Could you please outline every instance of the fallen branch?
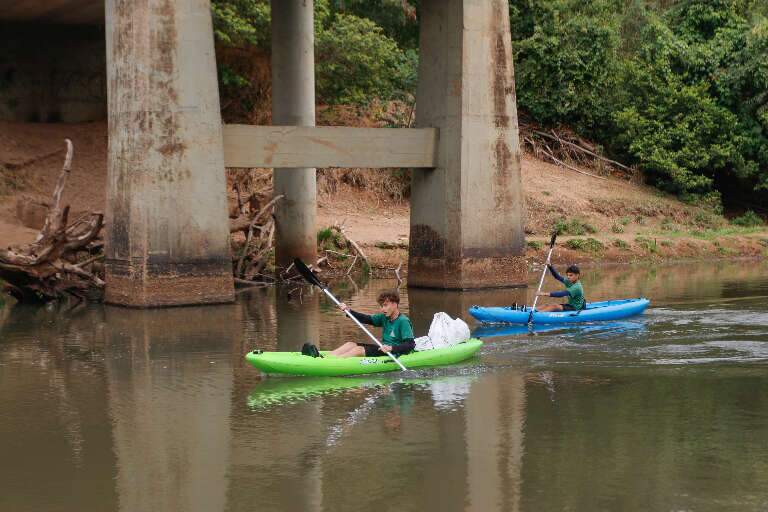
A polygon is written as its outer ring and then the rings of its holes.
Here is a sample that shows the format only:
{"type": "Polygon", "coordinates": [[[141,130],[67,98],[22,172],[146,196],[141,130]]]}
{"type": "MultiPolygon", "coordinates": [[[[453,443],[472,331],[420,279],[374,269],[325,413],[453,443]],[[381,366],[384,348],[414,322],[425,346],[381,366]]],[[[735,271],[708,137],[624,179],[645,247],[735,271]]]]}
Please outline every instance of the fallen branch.
{"type": "Polygon", "coordinates": [[[556,158],[556,157],[549,152],[545,151],[542,152],[546,155],[556,163],[566,168],[575,172],[595,178],[603,180],[607,180],[607,178],[586,172],[569,165],[556,158]]]}
{"type": "Polygon", "coordinates": [[[353,240],[349,236],[344,230],[343,224],[337,224],[333,226],[339,231],[339,232],[354,249],[361,258],[365,261],[366,265],[370,268],[369,260],[358,244],[353,240]]]}
{"type": "Polygon", "coordinates": [[[402,266],[402,261],[401,263],[400,261],[398,266],[394,271],[395,275],[398,281],[398,289],[402,283],[402,279],[399,272],[402,266]]]}

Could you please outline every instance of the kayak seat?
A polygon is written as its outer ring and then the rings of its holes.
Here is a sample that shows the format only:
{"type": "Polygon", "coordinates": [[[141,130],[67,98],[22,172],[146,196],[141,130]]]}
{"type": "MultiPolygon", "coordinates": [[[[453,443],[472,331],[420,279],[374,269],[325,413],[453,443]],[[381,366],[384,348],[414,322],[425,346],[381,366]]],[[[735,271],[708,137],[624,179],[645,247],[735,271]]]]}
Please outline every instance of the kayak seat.
{"type": "Polygon", "coordinates": [[[308,342],[303,344],[301,352],[303,356],[304,355],[313,357],[317,358],[318,357],[324,357],[320,353],[317,347],[313,344],[308,342]]]}

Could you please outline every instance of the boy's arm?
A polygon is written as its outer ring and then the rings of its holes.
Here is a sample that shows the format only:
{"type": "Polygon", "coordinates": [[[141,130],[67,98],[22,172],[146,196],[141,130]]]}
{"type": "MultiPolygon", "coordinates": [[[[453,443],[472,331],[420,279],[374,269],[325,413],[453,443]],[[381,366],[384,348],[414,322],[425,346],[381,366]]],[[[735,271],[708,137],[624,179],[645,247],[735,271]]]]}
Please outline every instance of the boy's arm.
{"type": "Polygon", "coordinates": [[[565,280],[560,274],[559,274],[551,264],[550,265],[549,263],[548,268],[550,272],[554,278],[564,284],[565,280]]]}
{"type": "Polygon", "coordinates": [[[349,308],[349,313],[354,317],[361,323],[371,325],[375,325],[372,316],[362,313],[357,312],[349,308]]]}
{"type": "Polygon", "coordinates": [[[406,319],[407,321],[401,323],[399,327],[399,336],[401,340],[399,343],[392,345],[392,349],[391,352],[396,355],[412,351],[415,347],[415,343],[413,329],[409,319],[406,319]]]}
{"type": "Polygon", "coordinates": [[[570,293],[566,290],[562,290],[564,291],[557,291],[548,293],[550,297],[566,297],[570,295],[570,293]]]}
{"type": "Polygon", "coordinates": [[[391,353],[395,355],[399,355],[405,353],[407,353],[415,349],[415,341],[412,337],[408,339],[405,339],[401,342],[392,346],[391,353]]]}

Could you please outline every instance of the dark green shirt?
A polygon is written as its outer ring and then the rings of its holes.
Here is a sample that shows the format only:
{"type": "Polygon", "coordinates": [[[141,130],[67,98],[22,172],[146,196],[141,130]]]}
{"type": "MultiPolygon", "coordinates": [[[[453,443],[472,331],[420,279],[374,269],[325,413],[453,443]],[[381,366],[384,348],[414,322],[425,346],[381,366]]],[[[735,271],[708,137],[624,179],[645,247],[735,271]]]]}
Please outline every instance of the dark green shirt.
{"type": "Polygon", "coordinates": [[[382,343],[389,345],[395,345],[401,343],[405,340],[414,338],[413,329],[410,321],[408,317],[401,313],[394,320],[390,320],[384,313],[378,313],[370,316],[373,326],[382,327],[382,343]]]}
{"type": "Polygon", "coordinates": [[[566,278],[563,283],[568,293],[568,304],[578,311],[582,309],[584,305],[584,296],[582,284],[579,280],[574,283],[570,283],[566,278]]]}

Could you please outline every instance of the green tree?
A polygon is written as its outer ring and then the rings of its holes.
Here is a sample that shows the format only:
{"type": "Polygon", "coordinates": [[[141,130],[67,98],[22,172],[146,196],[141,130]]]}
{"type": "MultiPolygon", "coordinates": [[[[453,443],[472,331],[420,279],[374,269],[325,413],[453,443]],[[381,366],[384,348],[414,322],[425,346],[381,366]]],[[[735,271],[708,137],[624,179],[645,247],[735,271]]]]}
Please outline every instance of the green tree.
{"type": "Polygon", "coordinates": [[[415,53],[411,52],[407,54],[400,49],[394,40],[384,35],[383,29],[370,20],[347,14],[336,14],[328,25],[316,34],[316,84],[319,100],[330,103],[365,103],[376,97],[386,100],[407,92],[415,80],[415,53]]]}

